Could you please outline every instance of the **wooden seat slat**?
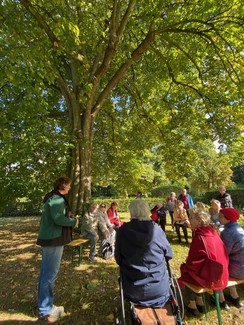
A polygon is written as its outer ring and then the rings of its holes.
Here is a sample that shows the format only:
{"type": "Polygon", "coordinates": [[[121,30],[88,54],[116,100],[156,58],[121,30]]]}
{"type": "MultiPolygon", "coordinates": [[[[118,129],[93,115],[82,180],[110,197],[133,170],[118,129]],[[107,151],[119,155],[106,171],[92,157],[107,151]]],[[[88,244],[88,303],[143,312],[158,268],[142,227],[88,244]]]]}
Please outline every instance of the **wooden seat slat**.
{"type": "MultiPolygon", "coordinates": [[[[194,292],[198,294],[202,294],[207,293],[214,296],[216,304],[218,319],[218,324],[221,325],[222,325],[221,310],[220,311],[219,300],[219,296],[218,292],[213,290],[209,288],[203,288],[197,285],[195,285],[185,281],[182,281],[185,286],[186,286],[194,292]]],[[[237,285],[244,283],[244,279],[229,278],[229,280],[226,287],[229,287],[237,285]]],[[[207,311],[205,303],[205,298],[204,301],[205,309],[206,321],[207,319],[207,311]]]]}
{"type": "Polygon", "coordinates": [[[69,243],[65,245],[71,247],[72,251],[71,254],[71,261],[73,265],[74,263],[74,259],[77,252],[78,250],[78,259],[77,266],[80,266],[82,258],[82,254],[83,244],[89,242],[89,239],[85,238],[80,238],[73,240],[69,243]]]}
{"type": "Polygon", "coordinates": [[[66,245],[68,246],[72,246],[70,247],[76,246],[80,246],[78,245],[83,244],[89,241],[89,239],[85,238],[79,238],[81,239],[76,239],[71,241],[71,242],[66,245]]]}

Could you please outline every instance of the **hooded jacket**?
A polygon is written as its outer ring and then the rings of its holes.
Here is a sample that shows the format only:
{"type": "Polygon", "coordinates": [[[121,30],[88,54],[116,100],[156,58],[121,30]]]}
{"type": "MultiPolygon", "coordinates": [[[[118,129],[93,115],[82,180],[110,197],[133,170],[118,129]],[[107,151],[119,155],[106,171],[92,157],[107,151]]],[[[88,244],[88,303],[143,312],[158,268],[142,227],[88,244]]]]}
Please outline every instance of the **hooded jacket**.
{"type": "Polygon", "coordinates": [[[53,190],[45,196],[44,201],[44,205],[40,223],[39,233],[37,241],[37,245],[44,246],[42,247],[51,246],[60,246],[64,245],[68,243],[72,240],[72,227],[75,225],[76,221],[75,219],[71,217],[71,212],[67,201],[65,197],[57,191],[53,190]]]}
{"type": "Polygon", "coordinates": [[[182,280],[190,283],[198,285],[203,286],[207,288],[211,288],[214,290],[221,290],[225,288],[228,282],[229,277],[228,268],[228,255],[227,251],[223,242],[220,238],[217,232],[210,226],[203,226],[196,229],[192,241],[186,261],[186,263],[181,266],[181,272],[180,283],[182,280]],[[222,270],[216,270],[216,274],[214,274],[214,279],[212,272],[214,268],[214,264],[207,269],[206,268],[205,260],[209,258],[222,265],[222,270]],[[222,281],[219,281],[214,284],[216,277],[222,281]],[[201,278],[201,281],[198,282],[198,278],[201,278]]]}
{"type": "Polygon", "coordinates": [[[137,219],[132,219],[132,220],[120,227],[117,233],[115,249],[115,258],[117,263],[120,267],[121,275],[125,297],[136,304],[143,306],[160,307],[164,306],[170,297],[169,281],[165,259],[169,260],[173,257],[172,250],[164,233],[160,227],[150,220],[146,221],[141,221],[137,219]]]}

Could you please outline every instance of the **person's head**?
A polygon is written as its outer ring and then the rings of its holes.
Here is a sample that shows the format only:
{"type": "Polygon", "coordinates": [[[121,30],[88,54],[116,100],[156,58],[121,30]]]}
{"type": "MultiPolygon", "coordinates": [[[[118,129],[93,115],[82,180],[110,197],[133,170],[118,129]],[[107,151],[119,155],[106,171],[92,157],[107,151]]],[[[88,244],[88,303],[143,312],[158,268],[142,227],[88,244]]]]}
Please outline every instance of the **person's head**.
{"type": "Polygon", "coordinates": [[[159,201],[159,202],[156,203],[156,205],[158,209],[162,207],[163,205],[163,203],[159,201]]]}
{"type": "Polygon", "coordinates": [[[189,220],[191,225],[191,229],[196,229],[202,226],[206,226],[210,224],[210,217],[209,213],[202,209],[190,209],[189,212],[189,220]]]}
{"type": "Polygon", "coordinates": [[[237,210],[233,208],[222,208],[224,209],[220,209],[219,214],[219,220],[222,225],[224,225],[231,222],[236,222],[240,217],[240,212],[237,210]]]}
{"type": "Polygon", "coordinates": [[[149,205],[146,201],[142,200],[134,200],[130,202],[129,207],[129,208],[131,219],[148,220],[150,220],[150,209],[149,205]]]}
{"type": "Polygon", "coordinates": [[[141,199],[142,197],[142,192],[140,191],[138,191],[136,195],[136,199],[137,198],[141,199]]]}
{"type": "Polygon", "coordinates": [[[184,206],[183,202],[181,200],[177,200],[176,202],[176,206],[179,208],[183,208],[184,206]]]}
{"type": "Polygon", "coordinates": [[[225,186],[222,185],[218,187],[218,190],[221,195],[223,195],[226,191],[226,190],[225,186]]]}
{"type": "Polygon", "coordinates": [[[113,201],[110,206],[110,208],[114,209],[112,210],[117,210],[119,205],[118,204],[116,201],[113,201]]]}
{"type": "Polygon", "coordinates": [[[176,193],[175,192],[171,192],[170,195],[171,198],[175,198],[176,197],[176,193]]]}
{"type": "Polygon", "coordinates": [[[103,212],[107,211],[106,210],[106,205],[103,201],[101,204],[100,202],[99,209],[100,210],[103,212]]]}
{"type": "Polygon", "coordinates": [[[95,213],[97,210],[99,206],[97,203],[93,202],[90,207],[90,209],[91,213],[95,213]]]}
{"type": "Polygon", "coordinates": [[[196,205],[196,207],[201,209],[205,209],[205,207],[204,203],[201,202],[197,202],[196,205]]]}
{"type": "Polygon", "coordinates": [[[213,199],[210,201],[212,209],[218,211],[220,210],[221,206],[221,205],[220,201],[213,199]]]}
{"type": "Polygon", "coordinates": [[[187,190],[186,189],[182,189],[181,191],[181,195],[186,196],[187,194],[187,190]]]}
{"type": "Polygon", "coordinates": [[[55,190],[59,191],[60,193],[64,195],[68,193],[71,187],[71,182],[70,178],[66,177],[61,177],[57,179],[56,179],[53,185],[55,190]]]}

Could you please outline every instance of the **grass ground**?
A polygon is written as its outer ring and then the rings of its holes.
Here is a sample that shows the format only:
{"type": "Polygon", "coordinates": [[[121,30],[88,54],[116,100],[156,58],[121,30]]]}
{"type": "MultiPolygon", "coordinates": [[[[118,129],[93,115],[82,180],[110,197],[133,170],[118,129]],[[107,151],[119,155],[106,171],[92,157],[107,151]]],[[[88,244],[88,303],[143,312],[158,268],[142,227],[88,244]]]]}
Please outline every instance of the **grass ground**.
{"type": "MultiPolygon", "coordinates": [[[[38,276],[41,258],[41,249],[35,245],[39,222],[39,218],[34,217],[0,218],[0,324],[43,324],[43,321],[37,321],[37,288],[38,276]]],[[[110,324],[115,324],[115,312],[120,306],[118,286],[118,267],[113,259],[106,261],[99,258],[97,263],[89,263],[87,258],[88,254],[88,247],[84,248],[82,265],[78,267],[71,266],[70,248],[66,247],[64,253],[55,288],[55,303],[64,305],[67,314],[60,320],[59,324],[81,325],[110,324]]],[[[178,277],[180,264],[185,260],[188,252],[189,246],[182,244],[178,244],[175,233],[170,231],[170,226],[166,227],[166,233],[175,255],[171,263],[171,269],[178,277]]],[[[217,324],[217,316],[215,307],[209,304],[208,323],[203,316],[197,319],[186,315],[184,321],[185,325],[217,324]]],[[[244,324],[244,311],[231,307],[230,312],[222,311],[223,325],[236,324],[244,324]]],[[[240,285],[238,291],[244,301],[244,286],[240,285]]],[[[128,220],[128,214],[121,214],[124,220],[128,220]]]]}

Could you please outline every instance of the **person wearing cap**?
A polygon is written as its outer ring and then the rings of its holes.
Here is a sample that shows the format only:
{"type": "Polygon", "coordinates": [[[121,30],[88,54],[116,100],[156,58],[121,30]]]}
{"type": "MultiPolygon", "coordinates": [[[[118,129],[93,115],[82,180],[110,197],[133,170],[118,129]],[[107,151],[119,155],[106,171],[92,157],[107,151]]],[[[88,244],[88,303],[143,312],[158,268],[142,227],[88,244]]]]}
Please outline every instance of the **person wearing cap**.
{"type": "Polygon", "coordinates": [[[231,208],[233,207],[232,203],[232,199],[230,194],[226,192],[226,190],[225,186],[222,185],[218,187],[219,194],[216,196],[216,200],[220,201],[221,205],[221,208],[227,208],[227,207],[231,208]]]}
{"type": "MultiPolygon", "coordinates": [[[[220,210],[219,215],[219,219],[220,223],[225,227],[220,234],[220,236],[226,247],[229,257],[229,276],[239,279],[244,279],[244,229],[236,222],[240,217],[239,211],[233,208],[225,208],[220,210]]],[[[241,302],[235,286],[231,286],[230,289],[230,295],[225,297],[227,301],[233,304],[235,307],[240,308],[244,306],[244,304],[241,302]]],[[[220,295],[220,302],[224,296],[222,292],[220,295]]]]}

